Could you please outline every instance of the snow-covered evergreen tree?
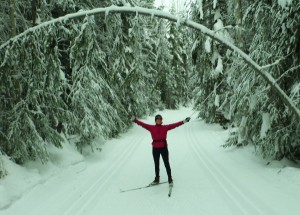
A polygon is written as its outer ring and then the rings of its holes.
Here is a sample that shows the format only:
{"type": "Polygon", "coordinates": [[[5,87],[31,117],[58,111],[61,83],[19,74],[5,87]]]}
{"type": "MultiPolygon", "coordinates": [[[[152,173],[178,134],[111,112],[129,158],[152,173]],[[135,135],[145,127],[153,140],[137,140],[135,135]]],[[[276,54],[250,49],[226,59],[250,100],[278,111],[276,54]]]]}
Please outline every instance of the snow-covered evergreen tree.
{"type": "Polygon", "coordinates": [[[167,29],[167,25],[168,23],[164,20],[160,20],[159,23],[158,30],[159,28],[159,33],[157,36],[156,41],[157,39],[156,46],[156,56],[157,60],[156,61],[158,74],[157,81],[157,85],[161,92],[160,99],[160,103],[165,105],[168,108],[175,108],[176,106],[176,98],[172,97],[171,95],[175,89],[171,86],[172,81],[172,77],[169,75],[171,72],[170,64],[171,65],[172,56],[170,52],[170,47],[169,42],[167,36],[168,32],[167,29]],[[171,78],[171,81],[166,79],[171,78]]]}
{"type": "MultiPolygon", "coordinates": [[[[130,125],[129,116],[133,113],[139,116],[150,113],[161,104],[158,76],[160,68],[158,59],[160,44],[156,42],[167,30],[163,33],[159,31],[159,21],[150,17],[144,18],[138,16],[110,15],[109,16],[87,17],[84,22],[77,20],[58,24],[32,31],[21,40],[17,40],[6,47],[5,52],[0,53],[2,63],[0,67],[1,93],[1,115],[0,140],[1,151],[19,163],[32,159],[40,159],[43,163],[48,160],[47,144],[53,144],[60,148],[62,139],[59,132],[63,132],[67,135],[74,134],[80,135],[81,139],[76,145],[80,150],[98,135],[106,137],[113,137],[130,125]]],[[[88,1],[76,4],[72,1],[55,1],[46,6],[44,1],[34,5],[36,19],[32,20],[25,14],[21,14],[24,19],[28,18],[26,27],[30,27],[30,22],[38,24],[40,20],[60,16],[97,5],[97,1],[88,1]],[[41,11],[40,7],[46,9],[41,11]]],[[[149,6],[153,1],[141,3],[149,6]]],[[[32,12],[33,8],[28,7],[28,12],[32,12]]],[[[101,4],[109,5],[108,0],[101,4]]],[[[138,3],[133,1],[129,3],[134,5],[138,3]]],[[[127,2],[123,1],[116,4],[122,4],[127,2]]]]}
{"type": "Polygon", "coordinates": [[[69,129],[74,133],[80,135],[81,139],[77,144],[77,147],[81,150],[86,144],[90,144],[93,139],[101,134],[105,137],[109,137],[113,136],[114,132],[123,130],[125,126],[120,126],[121,119],[119,117],[115,108],[112,104],[113,101],[117,101],[118,98],[114,95],[114,92],[104,78],[107,69],[105,61],[106,54],[103,51],[98,44],[96,32],[97,25],[95,23],[93,17],[86,17],[84,22],[78,30],[78,35],[71,44],[70,56],[70,60],[72,71],[72,84],[70,96],[71,104],[71,109],[74,119],[68,125],[69,129]]]}
{"type": "MultiPolygon", "coordinates": [[[[172,109],[178,108],[179,105],[187,103],[188,99],[187,81],[188,77],[188,65],[187,60],[188,56],[186,43],[190,42],[184,33],[186,29],[178,23],[171,22],[168,27],[169,29],[168,38],[170,53],[172,57],[170,62],[171,68],[166,75],[165,83],[167,90],[166,102],[168,108],[174,108],[172,109]]],[[[172,8],[171,12],[175,12],[175,8],[172,8]]]]}
{"type": "MultiPolygon", "coordinates": [[[[261,151],[264,156],[269,156],[279,159],[285,156],[291,159],[299,159],[299,145],[298,136],[299,124],[295,118],[266,84],[263,80],[255,75],[251,68],[245,65],[240,60],[236,60],[233,65],[231,79],[237,92],[232,95],[231,100],[231,111],[235,116],[235,123],[240,126],[237,132],[234,132],[228,142],[228,144],[243,144],[254,143],[261,151]],[[245,72],[241,77],[241,70],[245,72]]],[[[256,1],[247,8],[244,19],[245,28],[250,30],[246,37],[246,46],[251,57],[262,65],[266,65],[274,62],[275,60],[280,59],[277,64],[267,69],[275,78],[280,85],[293,99],[294,103],[299,107],[299,101],[297,96],[299,92],[298,86],[299,84],[299,59],[299,31],[296,23],[299,23],[299,17],[294,15],[298,11],[300,6],[299,2],[293,2],[284,6],[279,5],[279,2],[260,1],[256,1]]]]}
{"type": "MultiPolygon", "coordinates": [[[[222,115],[231,120],[237,128],[233,129],[227,144],[244,145],[252,142],[260,149],[264,156],[269,156],[279,159],[286,156],[292,159],[299,158],[299,144],[298,137],[295,132],[299,129],[294,116],[280,100],[262,78],[256,75],[252,69],[244,63],[242,59],[234,53],[226,51],[216,43],[197,35],[192,49],[195,68],[192,80],[195,87],[194,93],[198,96],[195,105],[200,112],[199,116],[210,122],[214,121],[215,112],[220,110],[222,115]],[[213,79],[215,72],[221,71],[222,67],[223,73],[217,79],[213,79]],[[218,91],[216,80],[223,81],[218,91]],[[204,48],[207,53],[202,53],[204,48]],[[208,93],[215,91],[212,95],[208,93]],[[208,98],[204,103],[204,98],[208,98]]],[[[233,38],[238,44],[243,44],[242,48],[256,61],[261,65],[267,65],[279,60],[275,65],[264,68],[274,76],[279,84],[293,99],[294,103],[299,107],[298,95],[299,91],[299,78],[296,74],[299,69],[299,32],[296,26],[299,21],[295,15],[299,9],[299,2],[281,2],[260,1],[248,2],[241,7],[241,1],[233,1],[225,2],[219,1],[214,6],[212,2],[197,1],[192,8],[192,16],[196,19],[200,17],[199,21],[212,28],[218,33],[222,33],[222,37],[229,39],[233,38]],[[232,30],[224,31],[222,23],[236,25],[232,30]],[[214,17],[215,23],[207,22],[214,17]],[[242,26],[245,31],[240,31],[242,26]]]]}
{"type": "Polygon", "coordinates": [[[124,15],[115,15],[107,18],[106,25],[106,37],[104,41],[107,55],[107,61],[110,72],[108,79],[118,95],[122,104],[123,105],[127,106],[129,113],[134,113],[141,116],[142,107],[145,105],[147,108],[147,98],[140,95],[145,90],[139,91],[135,88],[140,85],[144,85],[144,80],[141,80],[142,74],[145,73],[143,66],[142,43],[140,43],[143,33],[138,25],[139,19],[138,17],[128,17],[124,15]]]}
{"type": "MultiPolygon", "coordinates": [[[[129,115],[140,116],[151,113],[157,108],[174,108],[187,101],[188,82],[195,96],[195,107],[207,122],[214,122],[216,117],[222,120],[230,119],[236,127],[226,145],[241,145],[253,143],[262,151],[263,155],[280,159],[284,156],[294,159],[299,159],[299,124],[292,114],[280,101],[270,87],[247,65],[234,53],[228,51],[220,44],[201,34],[194,32],[192,36],[193,44],[188,38],[190,31],[185,31],[180,24],[150,17],[142,17],[137,14],[111,14],[108,13],[71,20],[42,27],[26,33],[23,37],[7,42],[0,53],[0,152],[7,155],[19,163],[32,159],[39,159],[45,163],[48,157],[47,144],[53,144],[60,148],[62,139],[60,133],[80,135],[80,141],[76,143],[79,150],[90,144],[96,136],[113,137],[130,125],[129,115]],[[190,59],[193,60],[193,75],[189,77],[190,59]],[[192,50],[192,58],[188,56],[192,50]]],[[[275,77],[278,83],[290,96],[298,108],[300,104],[299,65],[300,42],[299,37],[299,2],[283,1],[274,2],[257,0],[243,4],[241,0],[229,1],[192,1],[192,19],[207,26],[224,39],[236,43],[256,61],[261,65],[267,65],[279,59],[275,64],[263,68],[275,77]]],[[[108,6],[113,4],[120,6],[138,6],[151,7],[153,0],[144,1],[132,0],[80,1],[76,2],[72,0],[64,1],[57,0],[52,2],[40,1],[25,2],[21,1],[2,1],[0,12],[0,29],[7,33],[0,36],[1,43],[7,41],[10,37],[44,21],[81,10],[108,6]]]]}
{"type": "Polygon", "coordinates": [[[65,109],[65,105],[61,98],[64,83],[64,76],[61,69],[58,50],[56,44],[56,35],[57,31],[55,27],[51,27],[46,30],[27,35],[23,40],[12,43],[2,56],[3,62],[0,67],[1,83],[1,108],[4,118],[1,117],[1,132],[4,139],[1,143],[5,153],[20,163],[28,159],[35,159],[39,158],[43,161],[47,161],[47,153],[45,146],[48,142],[60,147],[61,138],[56,131],[57,122],[59,118],[66,118],[67,112],[65,109]],[[43,42],[35,42],[41,39],[43,42]]]}
{"type": "MultiPolygon", "coordinates": [[[[195,107],[199,112],[199,117],[200,117],[211,123],[216,121],[216,115],[219,115],[223,120],[228,117],[225,107],[225,103],[227,102],[228,93],[226,90],[226,63],[228,62],[229,58],[227,50],[218,43],[213,41],[208,37],[197,32],[194,32],[194,43],[192,47],[192,54],[194,69],[192,77],[194,89],[193,93],[195,96],[195,107]]],[[[224,29],[224,20],[227,16],[227,12],[226,2],[224,1],[212,2],[202,1],[200,2],[194,2],[192,6],[192,19],[199,22],[212,29],[218,34],[230,41],[232,40],[226,29],[224,29]]]]}

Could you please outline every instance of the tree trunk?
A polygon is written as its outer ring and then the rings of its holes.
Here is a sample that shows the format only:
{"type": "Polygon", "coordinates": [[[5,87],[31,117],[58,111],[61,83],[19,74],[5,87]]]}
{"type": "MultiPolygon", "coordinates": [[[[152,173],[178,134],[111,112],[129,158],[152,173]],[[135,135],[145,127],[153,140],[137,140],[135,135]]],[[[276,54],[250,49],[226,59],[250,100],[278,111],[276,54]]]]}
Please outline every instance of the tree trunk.
{"type": "Polygon", "coordinates": [[[7,171],[5,170],[4,165],[2,159],[2,155],[0,151],[0,179],[7,175],[7,171]]]}
{"type": "Polygon", "coordinates": [[[15,8],[15,0],[8,0],[9,4],[9,15],[10,19],[11,31],[10,30],[11,36],[10,34],[11,38],[16,36],[16,23],[15,8]]]}
{"type": "Polygon", "coordinates": [[[35,26],[36,25],[37,13],[37,0],[33,0],[31,1],[32,13],[32,26],[35,26]]]}
{"type": "Polygon", "coordinates": [[[235,0],[235,10],[234,12],[236,20],[236,27],[237,38],[236,36],[238,47],[243,50],[244,50],[244,41],[242,33],[243,22],[242,24],[243,17],[242,8],[241,0],[235,0]]]}

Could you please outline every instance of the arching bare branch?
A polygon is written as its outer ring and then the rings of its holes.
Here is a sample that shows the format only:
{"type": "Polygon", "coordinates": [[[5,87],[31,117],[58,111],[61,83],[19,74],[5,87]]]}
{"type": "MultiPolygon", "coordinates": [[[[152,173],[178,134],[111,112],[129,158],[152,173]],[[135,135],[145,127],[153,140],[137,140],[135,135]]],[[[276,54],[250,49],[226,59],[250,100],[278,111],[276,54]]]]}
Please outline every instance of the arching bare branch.
{"type": "Polygon", "coordinates": [[[222,44],[231,50],[239,54],[249,66],[250,66],[269,84],[274,91],[279,97],[289,108],[300,121],[300,111],[295,105],[292,101],[276,82],[276,80],[264,69],[250,58],[249,56],[236,46],[215,33],[215,32],[200,24],[187,19],[179,18],[169,13],[162,11],[154,9],[150,9],[139,7],[123,7],[111,6],[104,8],[98,8],[86,11],[82,11],[64,16],[41,24],[37,26],[31,28],[27,30],[0,46],[0,52],[11,43],[21,38],[27,34],[41,28],[60,22],[66,22],[71,19],[75,19],[87,16],[101,14],[105,14],[106,16],[110,13],[137,14],[166,19],[173,22],[180,23],[185,26],[201,31],[205,35],[222,44]]]}

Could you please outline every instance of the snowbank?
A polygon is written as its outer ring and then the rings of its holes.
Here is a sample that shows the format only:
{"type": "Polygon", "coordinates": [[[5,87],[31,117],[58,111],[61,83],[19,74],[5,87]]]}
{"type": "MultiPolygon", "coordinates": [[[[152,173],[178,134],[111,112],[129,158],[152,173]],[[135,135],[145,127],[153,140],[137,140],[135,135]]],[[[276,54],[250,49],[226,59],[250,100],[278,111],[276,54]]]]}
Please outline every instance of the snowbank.
{"type": "MultiPolygon", "coordinates": [[[[59,149],[51,145],[47,146],[49,154],[49,163],[43,164],[39,161],[31,161],[24,164],[24,166],[17,165],[6,156],[2,156],[4,165],[6,170],[7,170],[8,174],[5,178],[0,180],[0,211],[8,207],[23,196],[27,192],[35,187],[44,183],[52,177],[58,175],[62,172],[71,167],[77,166],[81,170],[86,167],[85,164],[86,158],[88,158],[96,155],[97,153],[91,154],[92,148],[85,148],[82,156],[78,151],[73,143],[76,139],[71,139],[71,144],[67,140],[62,144],[64,148],[59,149]]],[[[101,137],[100,139],[94,141],[94,149],[97,152],[101,151],[100,148],[104,141],[101,137]]]]}

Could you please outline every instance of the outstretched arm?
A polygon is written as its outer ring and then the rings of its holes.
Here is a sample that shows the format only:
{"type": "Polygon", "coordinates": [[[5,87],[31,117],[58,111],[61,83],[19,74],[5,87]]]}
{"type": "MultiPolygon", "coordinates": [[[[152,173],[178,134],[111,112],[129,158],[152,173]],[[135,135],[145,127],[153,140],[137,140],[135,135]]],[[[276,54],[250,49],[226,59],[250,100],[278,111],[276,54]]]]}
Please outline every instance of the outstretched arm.
{"type": "Polygon", "coordinates": [[[135,118],[133,121],[142,127],[149,131],[151,130],[152,125],[144,123],[145,122],[139,121],[139,120],[135,118]]]}
{"type": "Polygon", "coordinates": [[[167,126],[167,130],[171,130],[175,128],[184,124],[184,121],[179,121],[179,122],[166,125],[167,126]]]}
{"type": "Polygon", "coordinates": [[[175,128],[184,124],[185,123],[190,121],[190,117],[187,117],[185,120],[177,122],[178,123],[168,124],[167,126],[168,130],[171,130],[175,128]]]}

